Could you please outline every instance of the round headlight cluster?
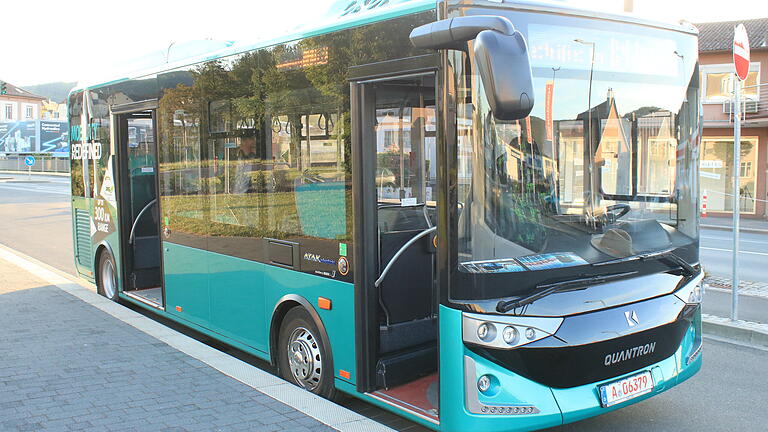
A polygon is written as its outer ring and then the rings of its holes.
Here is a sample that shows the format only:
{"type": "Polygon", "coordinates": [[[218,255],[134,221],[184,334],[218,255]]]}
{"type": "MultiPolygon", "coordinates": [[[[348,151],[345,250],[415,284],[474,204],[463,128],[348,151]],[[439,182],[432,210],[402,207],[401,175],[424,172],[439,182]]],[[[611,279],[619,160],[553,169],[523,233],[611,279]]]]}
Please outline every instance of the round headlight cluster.
{"type": "Polygon", "coordinates": [[[686,302],[690,304],[701,303],[705,289],[704,282],[696,284],[689,294],[688,302],[686,302]]]}
{"type": "MultiPolygon", "coordinates": [[[[495,340],[498,332],[496,323],[490,322],[482,322],[477,328],[477,337],[482,341],[487,342],[491,342],[495,340]]],[[[511,346],[515,346],[521,342],[521,335],[522,329],[518,330],[519,329],[512,325],[506,325],[501,331],[501,337],[505,343],[511,346]]],[[[525,338],[529,341],[534,341],[537,337],[537,330],[532,327],[527,327],[524,331],[525,338]]]]}

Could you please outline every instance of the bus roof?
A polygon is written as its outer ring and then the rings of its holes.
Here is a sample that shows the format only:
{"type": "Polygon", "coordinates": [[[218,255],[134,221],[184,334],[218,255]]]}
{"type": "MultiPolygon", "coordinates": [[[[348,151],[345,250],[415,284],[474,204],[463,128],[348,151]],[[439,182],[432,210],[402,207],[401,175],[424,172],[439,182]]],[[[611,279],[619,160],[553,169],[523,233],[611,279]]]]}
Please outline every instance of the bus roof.
{"type": "MultiPolygon", "coordinates": [[[[188,54],[169,62],[163,62],[138,70],[123,71],[104,79],[98,79],[79,83],[70,93],[98,87],[173,70],[182,67],[304,38],[363,25],[409,14],[435,9],[439,0],[370,0],[365,3],[361,0],[325,0],[331,3],[326,14],[313,22],[288,29],[285,33],[274,37],[245,42],[205,43],[188,43],[191,47],[188,54]],[[205,50],[206,46],[212,49],[205,50]]],[[[696,27],[671,24],[647,20],[624,14],[613,14],[584,9],[575,8],[564,1],[551,0],[446,0],[450,3],[465,6],[499,7],[548,13],[571,15],[631,23],[696,34],[696,27]]],[[[137,63],[146,63],[146,59],[158,58],[158,55],[147,55],[144,60],[138,58],[137,63]]]]}

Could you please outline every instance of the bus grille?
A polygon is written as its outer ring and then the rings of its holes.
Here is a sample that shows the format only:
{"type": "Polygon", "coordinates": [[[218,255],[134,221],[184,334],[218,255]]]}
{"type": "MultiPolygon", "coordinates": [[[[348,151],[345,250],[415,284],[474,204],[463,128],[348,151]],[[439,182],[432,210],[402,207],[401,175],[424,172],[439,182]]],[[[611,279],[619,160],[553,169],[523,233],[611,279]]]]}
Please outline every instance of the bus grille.
{"type": "Polygon", "coordinates": [[[75,209],[75,245],[76,257],[78,264],[90,268],[92,264],[92,252],[90,232],[90,217],[88,211],[80,209],[75,209]]]}

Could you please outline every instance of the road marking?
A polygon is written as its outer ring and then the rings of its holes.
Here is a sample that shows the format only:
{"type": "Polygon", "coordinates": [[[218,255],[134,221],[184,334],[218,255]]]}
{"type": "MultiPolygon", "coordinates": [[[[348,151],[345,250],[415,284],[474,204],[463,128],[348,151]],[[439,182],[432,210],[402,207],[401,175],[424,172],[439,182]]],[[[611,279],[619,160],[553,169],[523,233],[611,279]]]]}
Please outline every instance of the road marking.
{"type": "Polygon", "coordinates": [[[40,279],[47,282],[114,317],[186,354],[280,402],[341,432],[373,431],[390,432],[392,429],[364,416],[287,382],[278,377],[185,335],[117,303],[110,301],[96,293],[93,285],[69,275],[4,245],[0,244],[0,258],[23,269],[40,279]]]}
{"type": "Polygon", "coordinates": [[[32,188],[25,188],[21,187],[9,186],[5,184],[0,184],[0,189],[5,189],[25,191],[31,192],[46,193],[64,195],[71,195],[71,192],[67,190],[67,191],[63,192],[59,190],[53,189],[48,189],[36,187],[32,188]]]}
{"type": "MultiPolygon", "coordinates": [[[[730,238],[712,237],[702,236],[699,238],[703,239],[714,240],[727,241],[731,241],[734,239],[730,238]]],[[[755,243],[764,244],[767,242],[765,241],[758,241],[754,240],[740,239],[741,242],[755,243]]]]}
{"type": "MultiPolygon", "coordinates": [[[[700,246],[700,250],[701,249],[726,252],[733,252],[733,250],[731,249],[716,248],[706,247],[700,246]]],[[[768,256],[768,253],[749,251],[740,250],[739,253],[750,254],[758,255],[763,256],[768,256]]]]}

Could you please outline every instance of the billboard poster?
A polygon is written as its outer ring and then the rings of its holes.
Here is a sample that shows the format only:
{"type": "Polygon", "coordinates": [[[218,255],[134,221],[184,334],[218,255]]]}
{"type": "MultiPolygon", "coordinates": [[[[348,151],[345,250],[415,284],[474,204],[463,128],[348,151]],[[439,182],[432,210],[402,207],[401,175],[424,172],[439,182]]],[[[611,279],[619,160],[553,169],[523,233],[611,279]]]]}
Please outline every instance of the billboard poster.
{"type": "Polygon", "coordinates": [[[64,156],[68,155],[69,151],[68,132],[67,123],[62,121],[52,121],[40,120],[40,147],[39,151],[47,153],[56,153],[64,156]]]}
{"type": "Polygon", "coordinates": [[[69,145],[67,123],[63,121],[41,120],[32,120],[30,121],[23,121],[0,123],[0,153],[8,154],[19,153],[52,153],[58,156],[69,156],[69,145]]]}
{"type": "Polygon", "coordinates": [[[37,152],[39,151],[36,121],[20,121],[0,124],[0,153],[16,153],[37,152]]]}

